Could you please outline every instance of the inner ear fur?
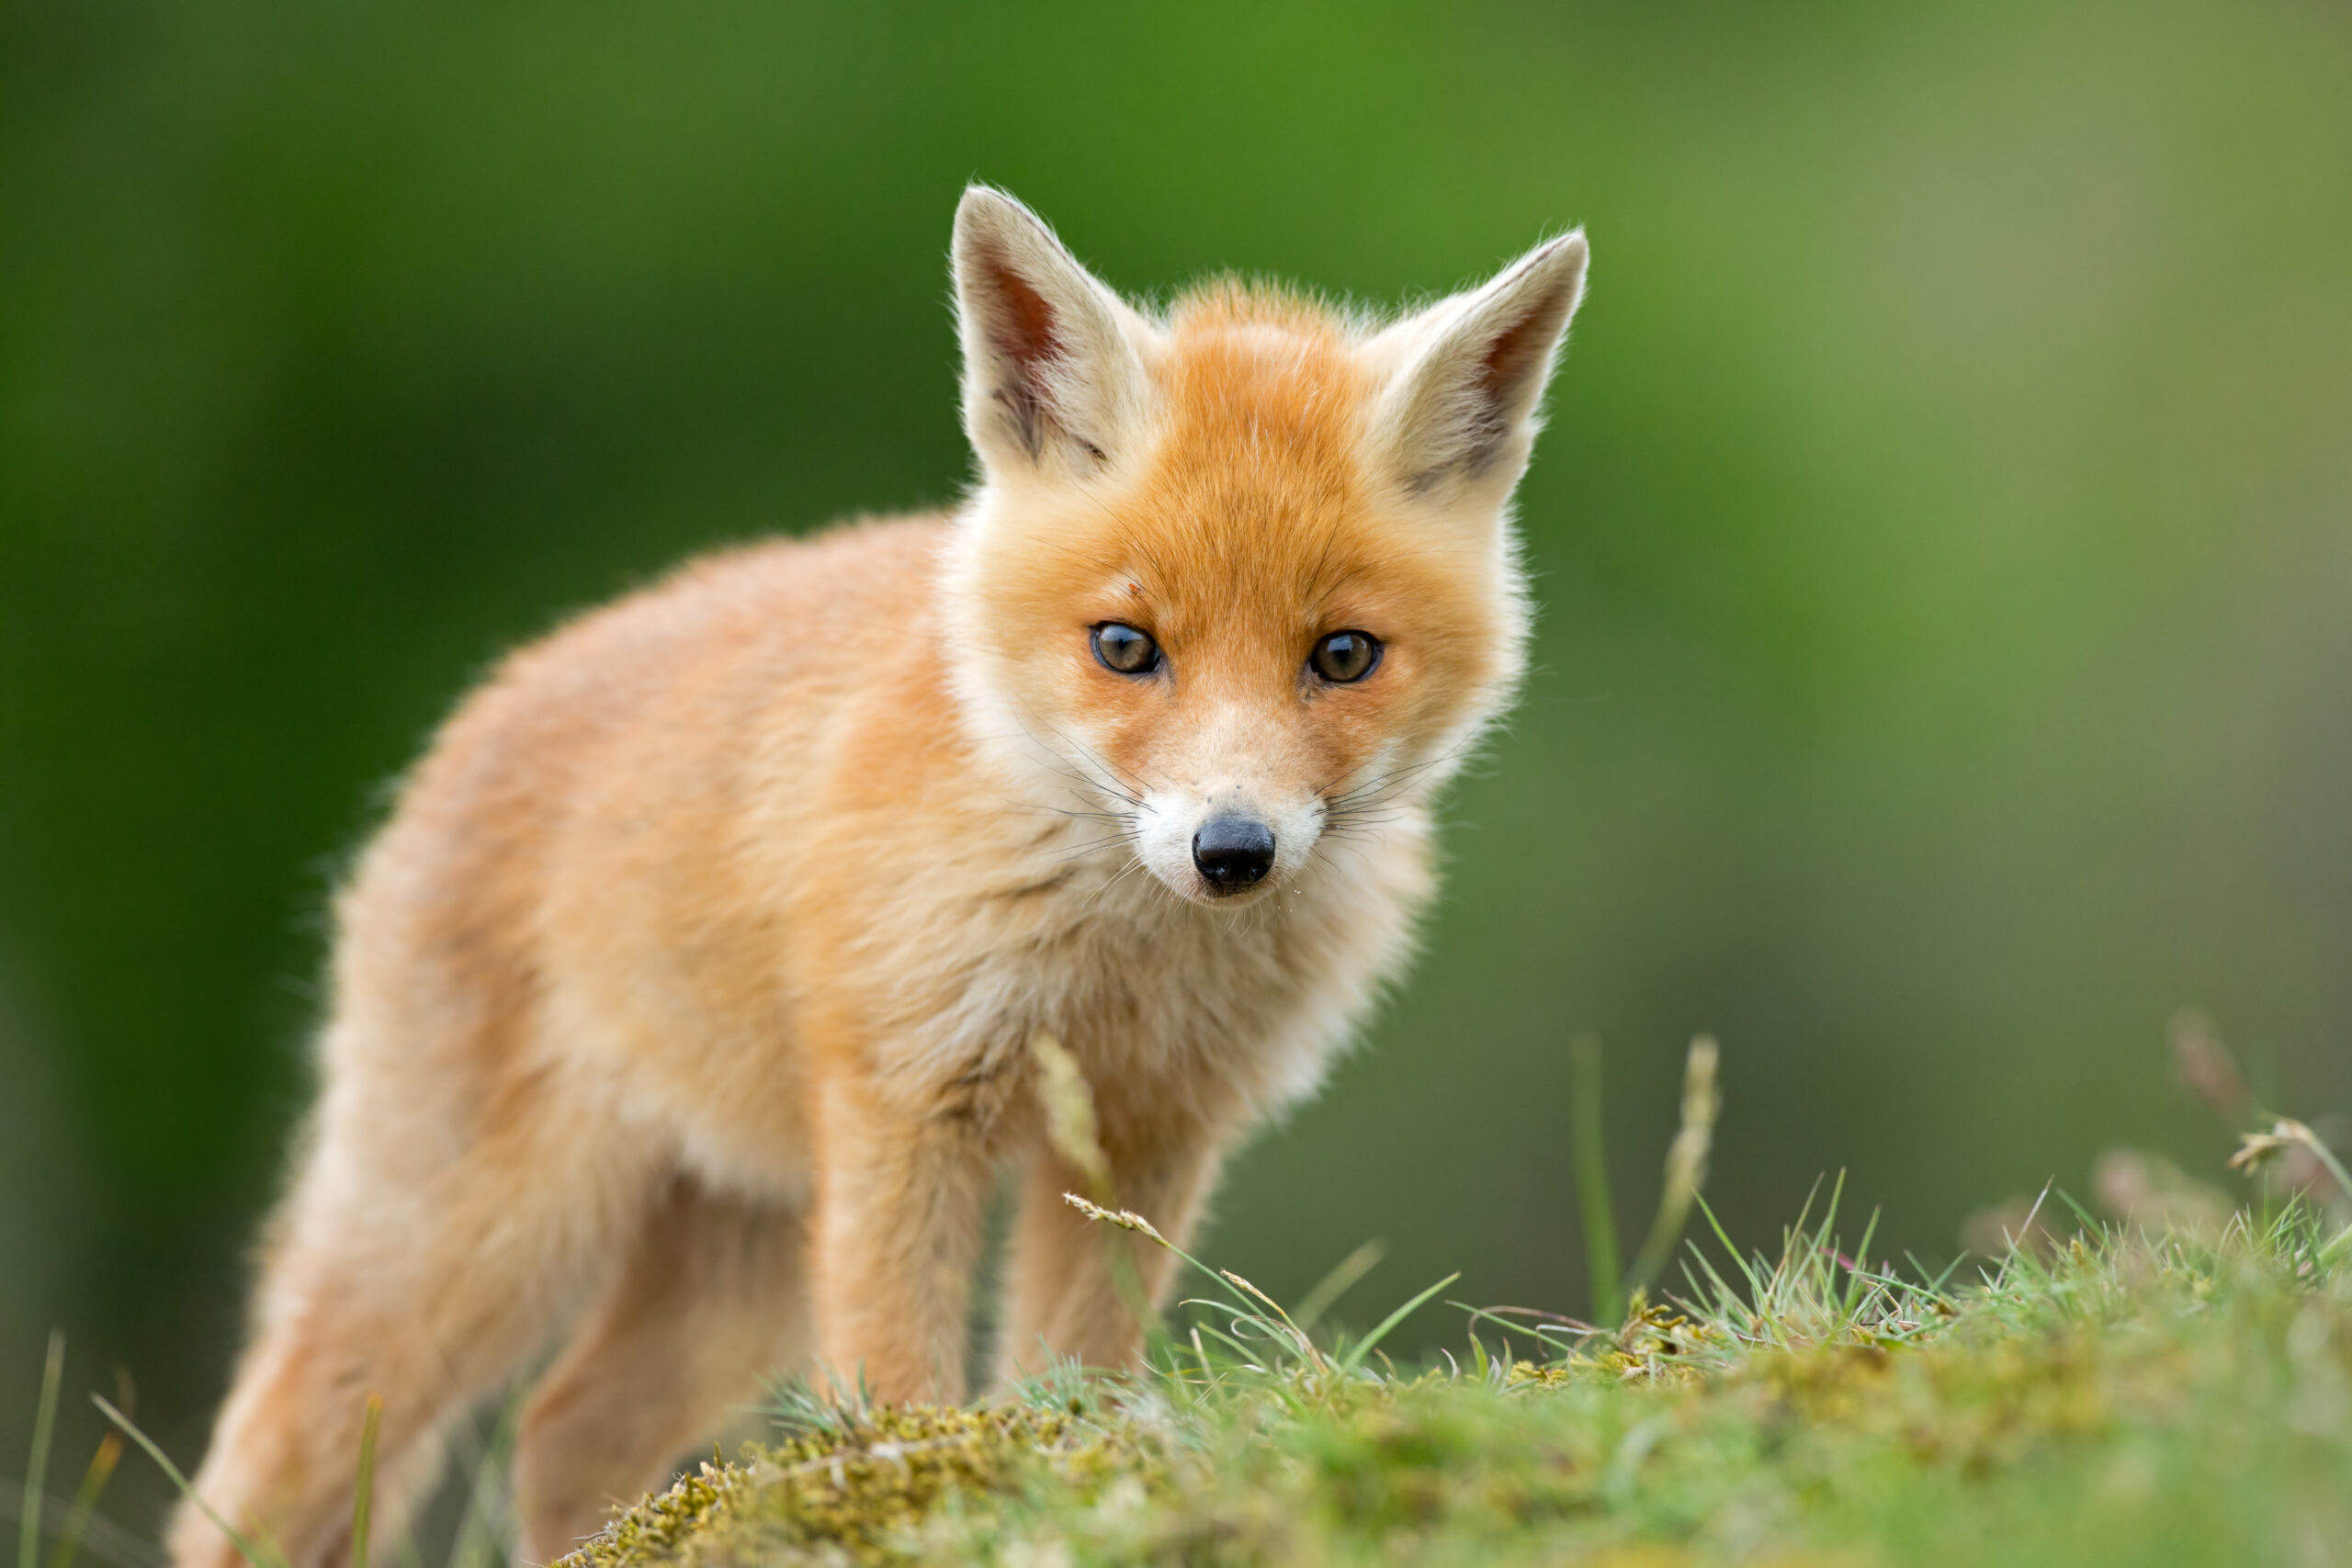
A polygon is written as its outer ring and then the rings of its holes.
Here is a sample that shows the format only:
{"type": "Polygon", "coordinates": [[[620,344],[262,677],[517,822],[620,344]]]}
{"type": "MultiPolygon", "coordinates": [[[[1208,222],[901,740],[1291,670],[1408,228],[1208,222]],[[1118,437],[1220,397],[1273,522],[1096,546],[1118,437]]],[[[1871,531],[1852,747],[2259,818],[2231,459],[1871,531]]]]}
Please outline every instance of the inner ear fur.
{"type": "Polygon", "coordinates": [[[1581,229],[1538,246],[1486,285],[1444,300],[1389,330],[1401,363],[1384,399],[1382,418],[1389,457],[1399,481],[1418,494],[1451,482],[1514,484],[1523,469],[1537,429],[1541,399],[1583,290],[1589,250],[1581,229]]]}
{"type": "Polygon", "coordinates": [[[1056,460],[1085,469],[1103,464],[1124,449],[1141,418],[1146,380],[1135,342],[1148,328],[1114,293],[1080,265],[1038,217],[1009,194],[977,185],[967,190],[956,218],[953,265],[964,360],[964,417],[967,433],[984,465],[993,471],[1034,469],[1056,460]]]}

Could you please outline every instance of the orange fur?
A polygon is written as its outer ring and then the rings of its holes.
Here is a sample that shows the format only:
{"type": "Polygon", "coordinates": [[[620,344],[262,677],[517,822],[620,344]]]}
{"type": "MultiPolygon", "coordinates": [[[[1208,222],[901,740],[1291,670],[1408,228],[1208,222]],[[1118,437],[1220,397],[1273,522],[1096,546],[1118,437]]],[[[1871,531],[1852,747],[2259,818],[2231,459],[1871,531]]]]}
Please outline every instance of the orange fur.
{"type": "MultiPolygon", "coordinates": [[[[1306,1093],[1401,954],[1430,885],[1429,801],[1516,681],[1526,617],[1505,509],[1534,429],[1534,403],[1582,282],[1581,237],[1553,242],[1488,287],[1377,331],[1295,298],[1220,284],[1148,321],[1102,288],[1011,198],[976,189],[957,219],[969,422],[985,480],[953,515],[868,524],[707,558],[514,656],[445,726],[341,897],[321,1097],[264,1264],[249,1345],[197,1488],[223,1513],[268,1535],[297,1568],[335,1563],[346,1546],[351,1460],[367,1394],[383,1393],[380,1529],[394,1531],[450,1420],[564,1338],[526,1411],[519,1458],[526,1559],[563,1551],[778,1370],[820,1363],[885,1400],[962,1398],[967,1289],[986,1195],[1008,1161],[1026,1167],[1009,1273],[1002,1373],[1058,1355],[1125,1365],[1140,1344],[1102,1250],[1057,1195],[1078,1182],[1044,1145],[1026,1043],[1050,1029],[1082,1066],[1120,1199],[1180,1237],[1195,1223],[1221,1156],[1257,1119],[1306,1093]],[[1255,812],[1274,837],[1272,874],[1236,894],[1203,883],[1183,846],[1209,813],[1255,812]],[[1351,628],[1380,637],[1383,660],[1360,683],[1323,683],[1306,663],[1318,637],[1351,628]],[[1120,675],[1093,657],[1090,628],[1112,620],[1148,629],[1167,660],[1156,675],[1120,675]]],[[[228,1542],[191,1508],[172,1535],[179,1568],[227,1568],[228,1542]]]]}

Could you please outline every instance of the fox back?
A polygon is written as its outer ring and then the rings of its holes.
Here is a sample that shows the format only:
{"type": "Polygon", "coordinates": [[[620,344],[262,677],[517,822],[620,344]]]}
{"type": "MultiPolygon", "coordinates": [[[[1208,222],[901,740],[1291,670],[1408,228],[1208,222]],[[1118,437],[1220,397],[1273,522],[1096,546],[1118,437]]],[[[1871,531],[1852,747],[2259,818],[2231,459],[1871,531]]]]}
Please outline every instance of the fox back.
{"type": "MultiPolygon", "coordinates": [[[[445,726],[341,897],[321,1095],[255,1289],[253,1333],[197,1491],[305,1568],[344,1550],[348,1451],[369,1393],[382,1395],[379,1529],[393,1531],[451,1416],[560,1344],[527,1407],[518,1455],[526,1560],[557,1556],[660,1476],[772,1370],[821,1372],[881,1401],[962,1398],[968,1291],[987,1200],[1005,1167],[1020,1171],[997,1375],[1065,1359],[1129,1365],[1142,1339],[1110,1247],[1059,1195],[1105,1186],[1180,1243],[1196,1222],[1222,1157],[1256,1121],[1309,1090],[1405,953],[1432,882],[1430,802],[1508,702],[1521,669],[1529,614],[1508,509],[1586,269],[1580,232],[1541,245],[1486,286],[1387,321],[1276,289],[1218,281],[1148,313],[1105,288],[1011,197],[975,186],[957,213],[953,260],[978,485],[949,514],[866,524],[707,558],[514,656],[445,726]],[[1038,1085],[1060,1065],[1091,1100],[1092,1147],[1049,1125],[1038,1085]]],[[[193,1507],[173,1536],[181,1568],[227,1568],[234,1548],[193,1507]]],[[[1156,1300],[1168,1281],[1157,1252],[1129,1260],[1156,1300]]]]}

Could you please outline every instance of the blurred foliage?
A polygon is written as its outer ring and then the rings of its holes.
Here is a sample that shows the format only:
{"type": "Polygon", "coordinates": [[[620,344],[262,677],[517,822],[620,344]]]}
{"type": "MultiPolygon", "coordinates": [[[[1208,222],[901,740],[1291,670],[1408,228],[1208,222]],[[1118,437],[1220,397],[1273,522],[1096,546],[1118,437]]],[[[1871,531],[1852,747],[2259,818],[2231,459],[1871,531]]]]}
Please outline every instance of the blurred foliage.
{"type": "Polygon", "coordinates": [[[1521,508],[1544,610],[1539,667],[1517,725],[1456,801],[1450,887],[1419,971],[1326,1097],[1238,1162],[1216,1251],[1277,1293],[1296,1294],[1358,1236],[1385,1236],[1393,1282],[1459,1269],[1479,1300],[1579,1303],[1565,1111],[1572,1032],[1609,1041],[1628,1213],[1647,1213],[1685,1042],[1706,1028],[1725,1046],[1715,1190],[1734,1234],[1769,1234],[1826,1167],[1891,1206],[1885,1242],[1948,1255],[1968,1208],[2052,1176],[2080,1184],[2094,1151],[2125,1135],[2208,1169],[2227,1145],[2164,1085],[2162,1021],[2195,999],[2309,1107],[2352,1106],[2352,13],[2324,4],[2181,5],[979,7],[428,3],[408,7],[13,0],[0,4],[0,1394],[32,1374],[50,1322],[142,1379],[148,1425],[193,1453],[235,1328],[241,1258],[301,1103],[324,890],[430,725],[496,651],[709,544],[951,497],[963,479],[943,255],[957,189],[979,175],[1033,201],[1110,280],[1140,290],[1238,265],[1385,301],[1463,282],[1566,222],[1590,226],[1595,279],[1521,508]]]}

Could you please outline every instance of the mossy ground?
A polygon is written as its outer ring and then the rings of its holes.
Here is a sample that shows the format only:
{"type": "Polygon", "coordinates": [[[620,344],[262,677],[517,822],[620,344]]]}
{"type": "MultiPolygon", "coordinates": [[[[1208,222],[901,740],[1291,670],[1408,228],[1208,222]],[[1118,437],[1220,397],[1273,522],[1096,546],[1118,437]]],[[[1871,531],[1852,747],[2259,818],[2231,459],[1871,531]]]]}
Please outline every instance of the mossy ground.
{"type": "Polygon", "coordinates": [[[782,1568],[796,1563],[1747,1563],[2352,1562],[2352,1268],[2315,1215],[2293,1212],[2198,1239],[2097,1231],[2041,1258],[2021,1252],[1964,1286],[1927,1284],[1843,1259],[1826,1224],[1792,1231],[1781,1256],[1702,1270],[1686,1304],[1641,1310],[1614,1336],[1555,1326],[1508,1336],[1527,1354],[1501,1354],[1501,1324],[1474,1316],[1462,1355],[1411,1373],[1295,1331],[1283,1313],[1235,1280],[1200,1331],[1161,1345],[1159,1371],[1126,1381],[1049,1379],[991,1408],[853,1410],[801,1403],[788,1436],[691,1476],[625,1513],[566,1568],[782,1568]]]}
{"type": "MultiPolygon", "coordinates": [[[[1096,1564],[2057,1564],[2352,1563],[2352,1172],[2301,1122],[2257,1116],[2219,1047],[2190,1041],[2182,1078],[2247,1133],[2234,1165],[2266,1169],[2261,1204],[2246,1210],[2163,1161],[2119,1150],[2101,1162],[2098,1195],[2112,1224],[2084,1214],[2069,1235],[2049,1223],[2064,1200],[1990,1213],[1989,1260],[1929,1280],[1840,1237],[1835,1189],[1821,1217],[1789,1228],[1776,1254],[1740,1253],[1720,1229],[1684,1251],[1679,1291],[1645,1295],[1698,1200],[1714,1110],[1713,1046],[1696,1043],[1660,1212],[1622,1299],[1598,1170],[1584,1184],[1601,1329],[1544,1314],[1440,1305],[1432,1285],[1359,1337],[1317,1329],[1323,1311],[1370,1263],[1361,1251],[1291,1313],[1246,1280],[1173,1248],[1143,1217],[1072,1197],[1095,1220],[1176,1251],[1207,1292],[1154,1332],[1148,1370],[1116,1378],[1064,1369],[972,1408],[876,1407],[853,1397],[780,1393],[772,1440],[712,1461],[628,1509],[557,1568],[844,1568],[923,1562],[1062,1568],[1096,1564]],[[1391,1364],[1381,1342],[1409,1313],[1463,1310],[1462,1352],[1414,1369],[1391,1364]]],[[[500,1568],[513,1529],[505,1463],[514,1427],[510,1414],[474,1461],[448,1568],[500,1568]]],[[[135,1568],[151,1559],[92,1512],[121,1447],[110,1437],[57,1520],[50,1568],[72,1568],[77,1549],[135,1568]]],[[[35,1568],[62,1346],[53,1341],[26,1486],[18,1568],[35,1568]]],[[[1101,1164],[1080,1078],[1067,1071],[1047,1119],[1076,1169],[1101,1164]]],[[[371,1424],[355,1466],[354,1558],[363,1567],[374,1459],[371,1424]]],[[[164,1450],[100,1400],[126,1435],[185,1486],[164,1450]]],[[[251,1568],[284,1568],[266,1539],[237,1539],[251,1568]]],[[[1108,1236],[1117,1274],[1142,1311],[1125,1238],[1108,1236]]],[[[1586,1051],[1579,1108],[1598,1106],[1597,1055],[1586,1051]]],[[[423,1568],[412,1535],[399,1543],[398,1568],[423,1568]]],[[[1579,1145],[1598,1153],[1597,1116],[1585,1115],[1579,1145]]]]}

